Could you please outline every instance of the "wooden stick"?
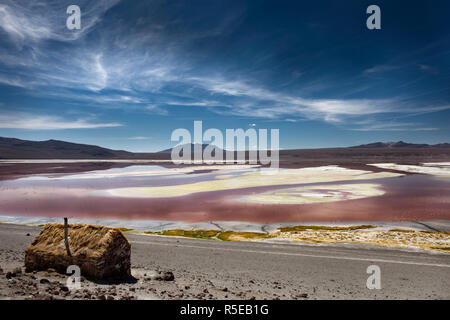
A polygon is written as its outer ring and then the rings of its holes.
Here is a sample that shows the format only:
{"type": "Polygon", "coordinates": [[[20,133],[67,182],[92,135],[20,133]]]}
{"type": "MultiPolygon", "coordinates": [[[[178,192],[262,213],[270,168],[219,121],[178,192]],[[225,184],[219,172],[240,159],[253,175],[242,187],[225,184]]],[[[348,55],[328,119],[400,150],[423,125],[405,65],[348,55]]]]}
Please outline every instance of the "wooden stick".
{"type": "Polygon", "coordinates": [[[65,245],[68,256],[71,256],[70,247],[69,249],[68,234],[68,218],[66,217],[64,217],[64,231],[65,245]]]}

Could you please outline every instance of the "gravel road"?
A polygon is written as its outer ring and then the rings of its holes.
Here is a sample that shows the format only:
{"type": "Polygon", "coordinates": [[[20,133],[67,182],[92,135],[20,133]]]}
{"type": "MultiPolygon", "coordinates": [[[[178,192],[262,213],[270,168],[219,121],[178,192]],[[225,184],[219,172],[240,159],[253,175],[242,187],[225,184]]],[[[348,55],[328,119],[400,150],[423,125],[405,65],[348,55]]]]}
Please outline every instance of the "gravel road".
{"type": "Polygon", "coordinates": [[[294,245],[282,243],[230,242],[126,234],[132,245],[132,273],[134,278],[126,282],[93,282],[83,278],[80,290],[67,290],[66,281],[68,277],[52,271],[46,272],[25,273],[23,267],[24,251],[39,232],[40,227],[6,224],[0,224],[0,299],[195,299],[450,299],[450,255],[364,247],[294,245]],[[381,271],[381,289],[367,289],[366,282],[369,275],[366,271],[369,265],[378,265],[381,271]]]}

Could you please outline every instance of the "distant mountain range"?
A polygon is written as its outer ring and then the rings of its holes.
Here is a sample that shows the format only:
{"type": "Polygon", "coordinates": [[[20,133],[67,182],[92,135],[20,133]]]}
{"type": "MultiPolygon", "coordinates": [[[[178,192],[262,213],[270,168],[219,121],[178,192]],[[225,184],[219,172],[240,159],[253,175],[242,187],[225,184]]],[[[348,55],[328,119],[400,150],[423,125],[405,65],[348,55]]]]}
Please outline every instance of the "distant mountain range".
{"type": "MultiPolygon", "coordinates": [[[[157,153],[171,153],[172,151],[175,147],[172,148],[163,150],[157,153]]],[[[194,147],[195,145],[199,145],[201,144],[195,144],[191,143],[191,153],[195,152],[194,151],[194,147]]],[[[203,152],[205,149],[205,148],[210,144],[202,144],[201,147],[203,152]]],[[[185,144],[180,146],[184,148],[189,147],[189,144],[185,144]]]]}
{"type": "Polygon", "coordinates": [[[351,147],[352,148],[450,148],[450,144],[448,143],[444,143],[432,145],[426,144],[418,144],[408,143],[401,141],[397,141],[399,142],[378,142],[367,144],[351,147]]]}
{"type": "MultiPolygon", "coordinates": [[[[56,140],[36,141],[23,140],[14,138],[4,138],[0,137],[0,159],[169,159],[172,148],[155,153],[136,153],[120,150],[113,150],[92,145],[74,143],[56,140]]],[[[357,146],[346,148],[330,148],[321,150],[339,150],[364,148],[367,149],[419,149],[432,148],[437,149],[450,148],[450,143],[444,143],[432,145],[424,144],[416,144],[400,142],[379,142],[357,146]]],[[[296,151],[294,150],[280,150],[280,154],[288,154],[296,151]]],[[[193,153],[195,144],[191,144],[191,152],[193,153]]],[[[202,144],[202,151],[206,148],[208,144],[202,144]]]]}
{"type": "Polygon", "coordinates": [[[4,138],[0,137],[0,159],[84,159],[103,159],[126,158],[133,158],[134,154],[130,152],[119,150],[112,150],[92,145],[80,144],[56,140],[36,141],[23,140],[12,138],[4,138]]]}

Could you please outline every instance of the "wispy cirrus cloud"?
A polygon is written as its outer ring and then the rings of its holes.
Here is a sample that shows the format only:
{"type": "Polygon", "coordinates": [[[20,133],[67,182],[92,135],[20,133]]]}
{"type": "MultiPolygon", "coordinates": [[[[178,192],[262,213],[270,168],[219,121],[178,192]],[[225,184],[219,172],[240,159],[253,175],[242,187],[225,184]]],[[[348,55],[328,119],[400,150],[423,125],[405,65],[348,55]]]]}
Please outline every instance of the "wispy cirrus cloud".
{"type": "MultiPolygon", "coordinates": [[[[448,101],[442,98],[432,102],[425,102],[389,90],[389,85],[375,83],[394,70],[413,68],[429,75],[433,65],[414,56],[405,60],[401,57],[385,61],[371,60],[352,75],[344,74],[343,68],[335,75],[322,66],[327,60],[316,61],[316,50],[300,64],[289,68],[290,79],[286,82],[265,75],[285,59],[296,62],[297,56],[285,57],[294,44],[289,41],[285,49],[269,49],[265,47],[277,48],[277,42],[267,36],[272,42],[259,49],[246,44],[253,38],[245,38],[240,47],[246,52],[258,51],[255,56],[240,63],[246,56],[238,56],[231,62],[231,47],[240,32],[233,33],[245,17],[245,7],[228,11],[228,2],[223,7],[210,4],[218,15],[214,16],[206,9],[193,16],[185,14],[186,7],[179,5],[169,7],[156,3],[136,4],[141,10],[132,10],[138,16],[128,16],[125,7],[107,17],[109,10],[118,4],[119,0],[79,1],[83,14],[82,31],[70,31],[65,28],[66,8],[70,3],[63,1],[43,1],[5,0],[0,6],[0,36],[9,47],[0,49],[0,67],[6,76],[0,76],[0,84],[23,89],[30,96],[60,101],[82,108],[102,108],[131,110],[160,115],[169,115],[182,107],[225,115],[295,122],[307,120],[317,120],[352,130],[400,130],[415,127],[410,125],[383,126],[383,115],[388,118],[394,115],[407,116],[449,110],[448,101]],[[356,122],[369,117],[373,123],[355,127],[356,122]],[[219,63],[210,60],[215,53],[219,63]],[[218,47],[210,54],[210,50],[216,43],[218,47]],[[331,85],[327,80],[327,76],[333,78],[331,85]],[[339,86],[346,82],[345,90],[339,86]]],[[[118,123],[96,123],[91,120],[67,120],[50,116],[49,127],[57,128],[67,124],[71,128],[115,127],[118,123]]],[[[24,122],[18,123],[23,127],[40,127],[27,120],[28,125],[24,122]]],[[[434,126],[418,126],[425,130],[434,126]]],[[[408,76],[401,84],[412,80],[408,76]]],[[[419,84],[422,78],[413,78],[419,84]]],[[[251,30],[250,35],[260,37],[251,30]]],[[[333,60],[333,54],[326,57],[333,60]]],[[[406,94],[411,95],[408,87],[406,94]]]]}
{"type": "Polygon", "coordinates": [[[122,126],[122,124],[116,123],[103,123],[93,122],[86,119],[80,119],[70,120],[55,116],[47,115],[39,115],[27,113],[16,113],[12,114],[0,114],[0,128],[7,129],[43,130],[55,130],[78,129],[91,129],[113,127],[117,127],[122,126]]]}
{"type": "Polygon", "coordinates": [[[362,116],[393,113],[402,114],[435,112],[450,109],[450,105],[414,105],[402,98],[379,99],[337,99],[305,98],[295,95],[276,92],[260,87],[237,81],[228,81],[221,79],[203,78],[195,78],[194,81],[209,92],[220,94],[230,97],[236,98],[234,106],[225,112],[232,113],[243,116],[249,116],[267,118],[282,118],[290,117],[288,121],[292,121],[292,116],[298,116],[302,118],[318,120],[323,120],[329,122],[341,122],[350,117],[351,118],[362,116]]]}
{"type": "Polygon", "coordinates": [[[28,41],[34,42],[42,40],[48,40],[69,41],[78,39],[92,30],[96,23],[100,21],[103,14],[112,7],[117,4],[120,0],[77,1],[76,4],[83,8],[83,27],[81,30],[71,31],[66,28],[65,22],[67,17],[66,8],[73,3],[67,1],[60,1],[56,0],[48,1],[37,0],[32,2],[24,0],[4,0],[0,6],[0,28],[5,32],[18,44],[23,45],[28,41]]]}
{"type": "Polygon", "coordinates": [[[379,73],[391,71],[401,69],[402,67],[403,66],[395,65],[390,65],[384,64],[386,65],[377,65],[372,67],[365,70],[364,69],[364,73],[369,74],[379,73]]]}
{"type": "Polygon", "coordinates": [[[3,84],[14,87],[26,88],[27,86],[27,84],[22,82],[20,79],[15,79],[11,77],[6,77],[0,76],[0,83],[3,84]]]}
{"type": "Polygon", "coordinates": [[[373,122],[366,123],[361,123],[359,127],[350,128],[350,130],[357,131],[384,131],[382,132],[389,131],[433,131],[440,130],[436,127],[428,127],[421,123],[407,123],[401,122],[379,123],[373,122]]]}

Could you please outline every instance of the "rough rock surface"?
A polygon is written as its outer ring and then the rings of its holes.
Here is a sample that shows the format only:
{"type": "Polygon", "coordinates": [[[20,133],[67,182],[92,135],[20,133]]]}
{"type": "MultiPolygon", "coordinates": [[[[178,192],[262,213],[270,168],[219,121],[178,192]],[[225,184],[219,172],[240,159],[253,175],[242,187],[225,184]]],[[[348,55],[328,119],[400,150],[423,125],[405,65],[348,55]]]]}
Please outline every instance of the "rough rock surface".
{"type": "Polygon", "coordinates": [[[81,224],[75,224],[69,225],[68,231],[69,237],[69,245],[71,256],[67,254],[64,242],[64,228],[63,224],[47,224],[38,236],[27,249],[25,255],[25,266],[27,272],[34,271],[52,269],[65,274],[69,265],[76,265],[80,267],[82,276],[90,277],[96,279],[100,279],[122,277],[128,277],[131,273],[131,265],[130,261],[131,251],[131,246],[128,240],[119,229],[101,226],[81,224]]]}

